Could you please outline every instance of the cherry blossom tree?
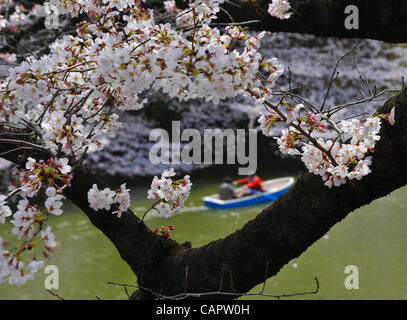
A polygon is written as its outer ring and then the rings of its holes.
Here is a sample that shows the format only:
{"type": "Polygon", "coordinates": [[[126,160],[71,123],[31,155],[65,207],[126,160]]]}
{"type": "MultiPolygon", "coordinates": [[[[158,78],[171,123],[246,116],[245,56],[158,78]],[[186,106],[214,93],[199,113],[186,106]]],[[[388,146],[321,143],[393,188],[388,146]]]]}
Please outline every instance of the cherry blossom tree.
{"type": "MultiPolygon", "coordinates": [[[[12,13],[1,17],[0,24],[4,31],[13,33],[24,27],[31,16],[42,17],[49,15],[51,9],[78,20],[75,35],[62,35],[49,45],[49,53],[41,56],[29,55],[21,62],[11,55],[3,55],[3,59],[14,64],[0,83],[0,156],[17,164],[16,178],[11,184],[8,194],[0,195],[0,223],[13,223],[13,232],[20,244],[12,248],[6,239],[0,239],[0,280],[20,285],[31,279],[55,249],[55,238],[47,221],[50,215],[61,216],[63,202],[67,197],[88,216],[91,222],[109,238],[137,276],[140,289],[133,294],[133,298],[153,298],[155,293],[166,296],[179,294],[185,290],[185,270],[188,270],[188,288],[195,292],[218,292],[212,296],[222,296],[218,291],[220,282],[224,292],[245,292],[264,280],[264,266],[268,265],[266,278],[276,274],[283,265],[301,253],[351,211],[406,184],[405,160],[405,108],[407,92],[403,89],[370,117],[335,120],[334,115],[346,106],[317,108],[305,100],[301,104],[289,93],[280,95],[279,102],[274,102],[273,87],[285,68],[275,57],[267,57],[261,53],[261,39],[268,34],[264,31],[254,35],[242,24],[229,22],[225,28],[217,28],[214,22],[231,4],[224,0],[166,1],[163,5],[169,17],[167,23],[159,23],[153,11],[137,0],[94,1],[52,0],[33,6],[30,11],[16,4],[12,9],[12,13]],[[244,96],[265,108],[258,121],[263,134],[269,137],[275,124],[283,126],[280,136],[275,138],[282,153],[299,156],[310,173],[301,177],[293,189],[232,235],[199,248],[192,248],[188,243],[180,244],[170,239],[171,225],[150,230],[129,208],[130,194],[124,181],[118,190],[113,190],[85,167],[83,161],[87,153],[100,151],[120,129],[118,110],[138,110],[144,107],[151,92],[159,90],[180,100],[200,98],[216,104],[225,99],[244,96]],[[13,212],[8,204],[10,197],[18,197],[17,211],[13,212]],[[35,204],[37,195],[44,195],[43,205],[35,204]],[[226,269],[229,277],[222,276],[226,269]]],[[[154,178],[147,197],[156,201],[147,212],[162,217],[170,217],[180,209],[191,192],[192,184],[189,175],[175,180],[175,170],[171,169],[154,178]]],[[[273,0],[263,9],[269,17],[282,21],[296,19],[297,1],[273,0]]],[[[238,1],[259,9],[262,1],[238,1]]],[[[0,2],[1,9],[9,8],[10,3],[0,2]]]]}

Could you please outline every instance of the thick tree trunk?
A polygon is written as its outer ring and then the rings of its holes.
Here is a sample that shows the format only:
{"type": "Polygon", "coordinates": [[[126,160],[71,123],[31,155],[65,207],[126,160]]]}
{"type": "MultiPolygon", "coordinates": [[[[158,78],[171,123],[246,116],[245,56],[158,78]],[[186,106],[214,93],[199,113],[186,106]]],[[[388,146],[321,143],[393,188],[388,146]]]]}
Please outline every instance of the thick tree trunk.
{"type": "MultiPolygon", "coordinates": [[[[260,20],[260,22],[247,25],[253,30],[266,30],[274,32],[282,32],[305,33],[325,37],[352,38],[375,39],[395,43],[407,43],[407,1],[401,0],[307,0],[289,0],[294,13],[290,19],[282,20],[270,16],[267,12],[270,0],[256,0],[254,4],[250,1],[230,0],[221,5],[225,11],[221,10],[218,15],[219,19],[215,22],[232,22],[230,16],[237,22],[260,20]],[[345,19],[350,15],[345,13],[345,9],[349,4],[357,7],[359,11],[359,29],[348,30],[345,26],[345,19]]],[[[184,0],[178,0],[179,5],[184,0]]]]}
{"type": "MultiPolygon", "coordinates": [[[[379,111],[386,114],[396,105],[396,126],[391,126],[384,120],[381,131],[381,140],[377,143],[371,168],[373,172],[360,181],[354,181],[338,188],[329,189],[323,185],[320,177],[310,174],[302,175],[293,188],[242,228],[224,239],[217,240],[199,248],[193,248],[153,234],[132,212],[128,211],[120,218],[108,212],[95,212],[88,206],[87,192],[95,182],[102,188],[105,184],[83,167],[75,168],[72,186],[65,193],[89,218],[91,222],[111,240],[118,250],[121,256],[130,266],[137,276],[139,285],[166,296],[183,293],[186,287],[188,292],[210,292],[217,291],[223,277],[222,290],[226,292],[246,292],[256,285],[264,281],[266,267],[268,263],[268,277],[275,275],[284,265],[301,254],[333,226],[347,216],[350,212],[407,184],[407,167],[404,162],[407,157],[407,90],[403,90],[400,94],[389,100],[379,111]],[[186,268],[188,268],[188,276],[186,280],[186,268]]],[[[5,156],[10,160],[21,164],[25,163],[24,157],[18,156],[12,153],[5,156]]],[[[138,299],[153,298],[147,291],[142,292],[138,291],[132,297],[138,299]]],[[[0,147],[0,153],[9,150],[16,146],[3,143],[0,147]]],[[[223,298],[214,294],[213,298],[223,298]]]]}

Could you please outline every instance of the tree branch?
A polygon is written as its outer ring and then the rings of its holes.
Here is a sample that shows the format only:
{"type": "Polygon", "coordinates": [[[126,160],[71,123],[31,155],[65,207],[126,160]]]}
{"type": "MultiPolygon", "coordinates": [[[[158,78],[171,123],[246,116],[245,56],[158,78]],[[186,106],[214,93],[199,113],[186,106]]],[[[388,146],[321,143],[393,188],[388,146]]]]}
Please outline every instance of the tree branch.
{"type": "MultiPolygon", "coordinates": [[[[324,235],[337,223],[346,217],[350,212],[407,184],[407,168],[404,163],[407,156],[407,90],[403,90],[398,96],[391,98],[378,112],[387,113],[396,105],[396,126],[391,126],[383,120],[381,140],[377,143],[370,174],[359,181],[354,181],[337,188],[330,189],[325,186],[319,176],[308,174],[301,176],[295,186],[241,229],[227,237],[210,243],[202,247],[181,250],[162,258],[159,263],[154,263],[146,274],[139,281],[140,285],[163,295],[172,296],[184,292],[184,270],[188,265],[188,289],[197,292],[212,292],[218,289],[221,276],[220,266],[225,264],[233,279],[233,283],[224,276],[222,287],[225,292],[231,292],[232,287],[238,292],[246,292],[256,285],[264,281],[263,269],[266,262],[270,261],[268,268],[268,277],[275,275],[289,261],[301,255],[307,248],[324,235]]],[[[225,296],[215,295],[210,298],[226,298],[225,296]]]]}
{"type": "MultiPolygon", "coordinates": [[[[316,241],[328,232],[330,228],[347,216],[350,212],[407,184],[407,167],[404,162],[407,157],[407,88],[399,94],[387,101],[378,112],[387,114],[395,106],[396,126],[391,126],[383,120],[380,140],[373,155],[372,173],[360,180],[331,189],[324,186],[320,177],[312,174],[306,174],[300,177],[294,187],[242,228],[225,238],[217,240],[199,248],[192,248],[180,244],[170,239],[156,235],[135,215],[129,210],[119,218],[107,211],[96,212],[89,207],[87,193],[95,182],[102,189],[106,184],[81,165],[72,172],[74,176],[71,187],[65,189],[64,194],[84,212],[93,224],[111,240],[121,255],[138,277],[138,286],[164,296],[176,296],[185,292],[185,270],[188,265],[188,291],[201,293],[216,292],[221,288],[222,292],[247,292],[256,285],[264,282],[264,266],[267,262],[267,278],[277,274],[280,269],[291,260],[299,256],[316,241]],[[223,277],[221,265],[227,270],[229,277],[223,277]]],[[[215,294],[201,296],[206,298],[221,299],[235,299],[233,295],[215,294]]],[[[151,293],[142,290],[134,294],[132,298],[155,298],[151,293]]],[[[25,165],[24,161],[11,152],[6,158],[21,165],[25,165]]],[[[0,153],[15,148],[14,144],[0,143],[0,153]]],[[[34,151],[38,157],[41,150],[27,150],[28,155],[34,151]]],[[[50,156],[44,153],[43,158],[50,156]]]]}
{"type": "Polygon", "coordinates": [[[303,33],[326,37],[353,38],[374,39],[394,43],[407,43],[407,25],[405,21],[407,14],[407,2],[403,0],[322,0],[289,0],[294,13],[290,19],[282,20],[270,16],[267,11],[270,0],[256,0],[255,2],[238,0],[230,0],[221,5],[223,9],[218,14],[218,19],[215,23],[230,22],[230,16],[237,22],[258,20],[262,22],[250,24],[250,29],[262,31],[303,33]],[[355,5],[359,10],[359,29],[353,29],[349,30],[345,28],[345,19],[349,15],[345,13],[345,8],[349,5],[355,5]]]}

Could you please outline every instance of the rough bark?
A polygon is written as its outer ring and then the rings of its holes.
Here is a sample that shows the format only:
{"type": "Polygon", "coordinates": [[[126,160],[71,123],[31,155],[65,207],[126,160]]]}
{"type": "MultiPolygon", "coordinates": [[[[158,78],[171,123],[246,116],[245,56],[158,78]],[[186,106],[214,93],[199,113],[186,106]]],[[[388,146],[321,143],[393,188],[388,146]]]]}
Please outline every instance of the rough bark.
{"type": "MultiPolygon", "coordinates": [[[[224,3],[222,6],[232,17],[235,22],[239,22],[255,20],[261,20],[261,22],[248,25],[252,30],[266,30],[274,32],[283,32],[304,33],[324,37],[353,38],[374,39],[394,43],[403,43],[407,42],[407,25],[406,21],[407,13],[407,2],[403,0],[322,0],[289,0],[294,13],[290,19],[286,20],[282,20],[270,16],[267,12],[268,6],[271,1],[267,0],[256,0],[254,4],[250,1],[232,0],[224,3]],[[358,30],[354,29],[349,30],[345,28],[344,22],[348,14],[345,14],[345,8],[349,5],[355,5],[359,10],[360,25],[358,30]]],[[[231,22],[230,17],[224,11],[220,11],[218,15],[219,19],[217,22],[231,22]]],[[[179,6],[182,6],[182,0],[178,0],[179,6]]]]}
{"type": "MultiPolygon", "coordinates": [[[[94,182],[102,188],[105,184],[83,167],[75,168],[72,185],[65,193],[88,217],[92,223],[112,241],[122,257],[130,266],[138,278],[139,285],[164,295],[171,295],[183,293],[185,289],[185,270],[188,266],[187,292],[211,292],[219,290],[222,269],[224,269],[222,291],[233,292],[246,292],[256,285],[264,281],[265,266],[268,262],[268,278],[274,275],[287,263],[301,254],[333,226],[347,216],[350,212],[407,184],[407,167],[404,162],[407,157],[407,90],[403,90],[400,94],[387,101],[378,112],[387,113],[396,105],[396,126],[391,126],[384,120],[381,131],[381,140],[377,143],[371,168],[373,172],[360,181],[354,181],[338,188],[329,189],[323,185],[320,177],[310,174],[302,175],[293,188],[242,228],[225,238],[217,240],[199,248],[193,248],[153,234],[130,210],[120,218],[108,212],[95,212],[88,206],[87,193],[94,182]]],[[[10,160],[24,165],[26,155],[17,155],[12,153],[5,156],[10,160]]],[[[148,292],[137,291],[132,297],[136,299],[153,298],[148,292]]],[[[16,146],[2,143],[0,147],[0,153],[9,150],[16,146]]],[[[41,155],[41,151],[36,151],[35,157],[41,155]]],[[[222,298],[216,295],[211,298],[222,298]]]]}

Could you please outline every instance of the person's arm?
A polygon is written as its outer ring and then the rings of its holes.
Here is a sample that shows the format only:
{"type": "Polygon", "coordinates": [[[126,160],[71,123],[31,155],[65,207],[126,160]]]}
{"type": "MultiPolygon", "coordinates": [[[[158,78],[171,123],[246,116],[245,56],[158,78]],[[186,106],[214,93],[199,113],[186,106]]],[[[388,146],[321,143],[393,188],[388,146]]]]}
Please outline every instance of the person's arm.
{"type": "Polygon", "coordinates": [[[244,178],[233,182],[234,185],[244,184],[248,183],[248,182],[247,178],[244,178]]]}

